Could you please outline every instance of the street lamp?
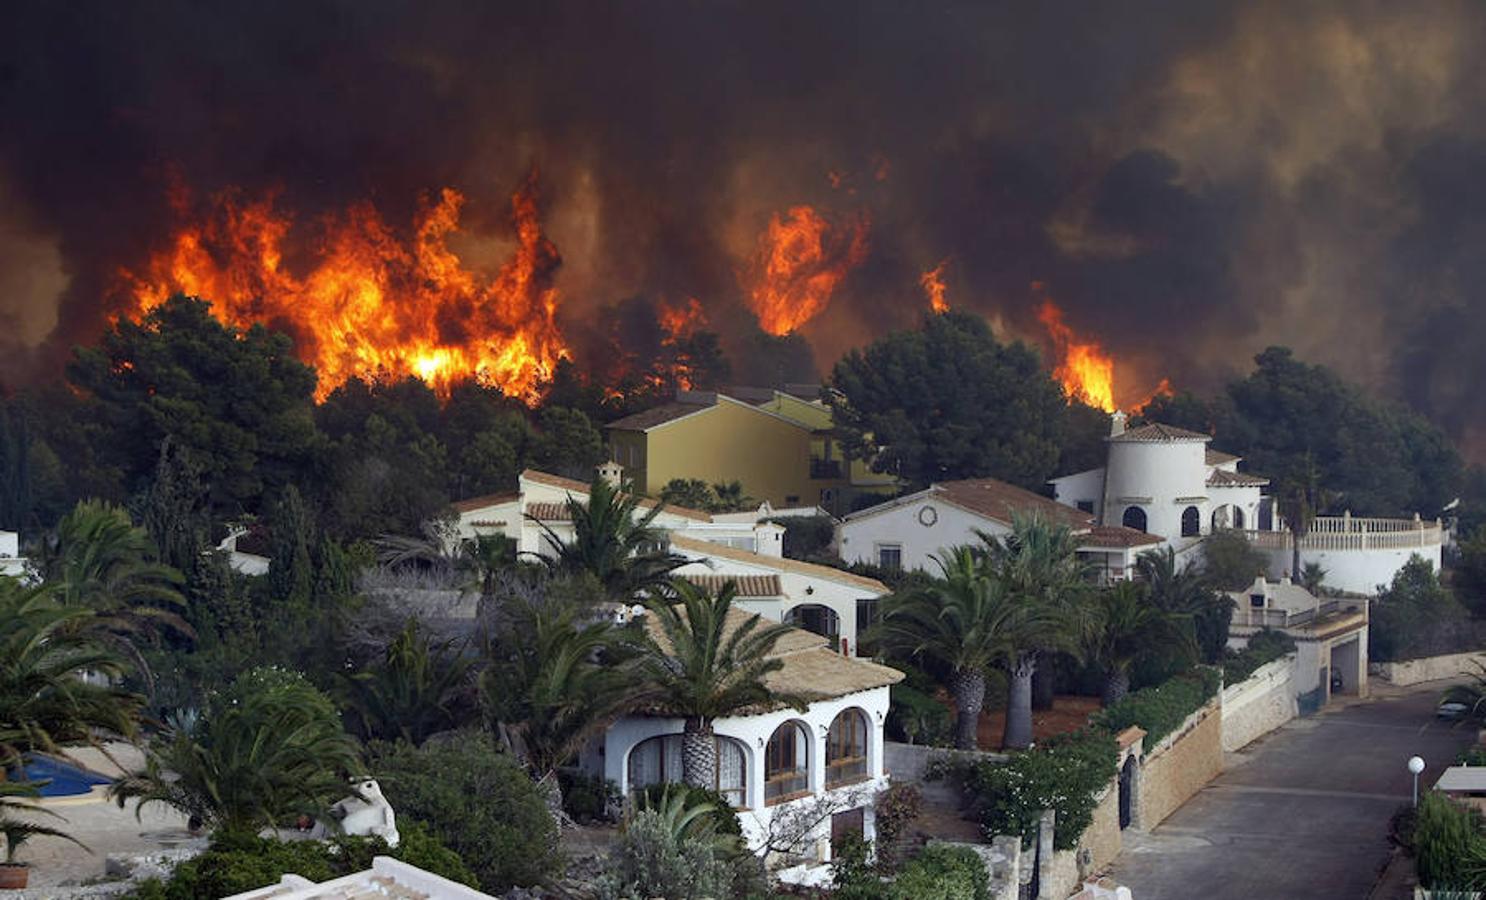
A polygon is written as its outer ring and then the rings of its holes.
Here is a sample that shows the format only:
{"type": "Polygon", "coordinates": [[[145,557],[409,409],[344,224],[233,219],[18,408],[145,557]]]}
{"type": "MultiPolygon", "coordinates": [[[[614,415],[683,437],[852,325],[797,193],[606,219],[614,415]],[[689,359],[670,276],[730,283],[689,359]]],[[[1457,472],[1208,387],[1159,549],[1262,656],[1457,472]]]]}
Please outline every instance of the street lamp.
{"type": "Polygon", "coordinates": [[[1413,776],[1413,806],[1417,809],[1418,801],[1418,778],[1425,768],[1425,761],[1417,755],[1412,757],[1408,760],[1407,767],[1409,771],[1413,776]]]}

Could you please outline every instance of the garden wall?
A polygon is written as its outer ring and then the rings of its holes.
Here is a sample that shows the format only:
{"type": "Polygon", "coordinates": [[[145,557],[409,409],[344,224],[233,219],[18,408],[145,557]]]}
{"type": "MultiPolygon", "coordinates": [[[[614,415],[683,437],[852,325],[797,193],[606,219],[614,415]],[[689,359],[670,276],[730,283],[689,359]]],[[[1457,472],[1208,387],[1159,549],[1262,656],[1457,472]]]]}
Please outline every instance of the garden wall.
{"type": "Polygon", "coordinates": [[[1296,654],[1292,653],[1257,668],[1245,681],[1225,687],[1221,695],[1221,745],[1224,752],[1236,751],[1294,718],[1298,714],[1294,689],[1296,654]]]}
{"type": "Polygon", "coordinates": [[[1222,718],[1221,709],[1216,699],[1190,715],[1182,725],[1153,748],[1148,749],[1142,762],[1139,783],[1139,825],[1147,831],[1155,827],[1221,772],[1223,759],[1222,718]]]}
{"type": "Polygon", "coordinates": [[[1397,686],[1407,686],[1430,681],[1456,677],[1463,674],[1476,672],[1476,662],[1486,664],[1486,652],[1478,651],[1391,662],[1373,663],[1369,665],[1369,674],[1385,679],[1397,686]]]}

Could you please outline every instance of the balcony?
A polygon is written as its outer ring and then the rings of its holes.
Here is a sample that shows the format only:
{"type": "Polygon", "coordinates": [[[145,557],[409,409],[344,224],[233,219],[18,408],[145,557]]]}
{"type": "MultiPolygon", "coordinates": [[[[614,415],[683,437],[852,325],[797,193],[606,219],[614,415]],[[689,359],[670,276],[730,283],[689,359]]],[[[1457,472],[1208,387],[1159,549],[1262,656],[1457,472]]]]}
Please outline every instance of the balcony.
{"type": "MultiPolygon", "coordinates": [[[[1440,546],[1443,540],[1443,527],[1439,521],[1425,521],[1418,518],[1409,519],[1357,518],[1347,514],[1343,516],[1317,517],[1312,523],[1309,531],[1300,541],[1300,550],[1399,550],[1440,546]]],[[[1289,551],[1292,547],[1293,535],[1288,531],[1248,531],[1243,532],[1256,549],[1289,551]]]]}

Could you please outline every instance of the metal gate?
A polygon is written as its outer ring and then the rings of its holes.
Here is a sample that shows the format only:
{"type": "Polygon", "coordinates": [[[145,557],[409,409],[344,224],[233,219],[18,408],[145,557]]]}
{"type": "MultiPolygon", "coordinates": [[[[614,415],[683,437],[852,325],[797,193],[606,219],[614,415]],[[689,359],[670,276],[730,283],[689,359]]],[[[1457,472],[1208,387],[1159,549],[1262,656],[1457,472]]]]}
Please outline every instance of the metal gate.
{"type": "Polygon", "coordinates": [[[1131,824],[1132,818],[1133,796],[1133,784],[1136,762],[1134,755],[1127,757],[1125,764],[1121,768],[1118,781],[1118,797],[1119,827],[1123,830],[1131,824]]]}

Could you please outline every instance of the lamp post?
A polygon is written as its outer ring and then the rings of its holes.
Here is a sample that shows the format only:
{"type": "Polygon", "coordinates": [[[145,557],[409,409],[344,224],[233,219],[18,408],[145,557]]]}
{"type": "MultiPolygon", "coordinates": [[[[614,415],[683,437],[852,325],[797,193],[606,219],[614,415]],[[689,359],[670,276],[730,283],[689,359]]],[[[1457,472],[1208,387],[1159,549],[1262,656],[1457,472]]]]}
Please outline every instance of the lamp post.
{"type": "Polygon", "coordinates": [[[1425,761],[1420,757],[1416,755],[1409,759],[1407,765],[1408,771],[1413,775],[1413,806],[1417,809],[1418,801],[1418,782],[1419,776],[1425,768],[1425,761]]]}

